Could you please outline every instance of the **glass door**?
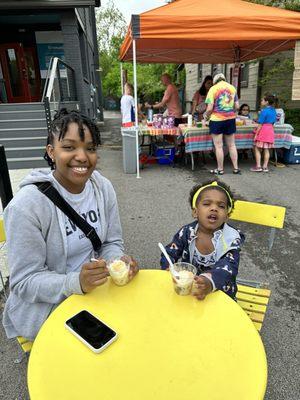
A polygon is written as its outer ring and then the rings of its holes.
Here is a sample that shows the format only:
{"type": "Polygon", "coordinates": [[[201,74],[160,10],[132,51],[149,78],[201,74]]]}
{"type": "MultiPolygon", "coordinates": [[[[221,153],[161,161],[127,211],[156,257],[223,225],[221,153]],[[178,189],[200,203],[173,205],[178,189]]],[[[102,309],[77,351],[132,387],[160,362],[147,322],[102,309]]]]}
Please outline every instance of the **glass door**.
{"type": "Polygon", "coordinates": [[[8,102],[6,90],[5,81],[3,73],[2,63],[0,58],[0,103],[6,103],[8,102]]]}
{"type": "Polygon", "coordinates": [[[36,53],[35,48],[31,47],[30,48],[25,47],[24,50],[26,65],[26,72],[28,80],[28,85],[31,101],[40,101],[41,97],[41,92],[40,94],[41,87],[41,83],[39,65],[36,53]]]}
{"type": "Polygon", "coordinates": [[[5,84],[8,102],[11,103],[30,102],[32,97],[30,93],[29,80],[29,76],[23,47],[21,43],[13,43],[9,44],[0,44],[0,57],[2,69],[2,72],[5,84]]]}

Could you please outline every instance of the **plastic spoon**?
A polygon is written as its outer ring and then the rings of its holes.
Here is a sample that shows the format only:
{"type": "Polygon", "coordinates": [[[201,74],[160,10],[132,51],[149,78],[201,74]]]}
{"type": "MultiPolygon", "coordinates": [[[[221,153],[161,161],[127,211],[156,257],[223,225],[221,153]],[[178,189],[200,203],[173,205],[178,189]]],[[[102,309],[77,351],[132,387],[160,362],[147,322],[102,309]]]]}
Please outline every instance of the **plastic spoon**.
{"type": "Polygon", "coordinates": [[[165,248],[162,243],[159,242],[158,245],[160,249],[164,255],[168,262],[170,267],[170,269],[175,278],[175,279],[179,279],[179,275],[177,275],[177,271],[175,271],[174,265],[169,256],[165,248]]]}

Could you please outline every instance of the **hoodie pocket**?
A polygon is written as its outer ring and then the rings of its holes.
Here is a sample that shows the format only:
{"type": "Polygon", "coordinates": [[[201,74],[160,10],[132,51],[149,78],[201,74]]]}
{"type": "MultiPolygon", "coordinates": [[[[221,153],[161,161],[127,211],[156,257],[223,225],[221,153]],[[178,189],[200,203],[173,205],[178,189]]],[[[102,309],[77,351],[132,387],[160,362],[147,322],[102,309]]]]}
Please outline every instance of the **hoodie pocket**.
{"type": "Polygon", "coordinates": [[[16,301],[13,306],[7,308],[6,312],[12,324],[18,335],[30,339],[34,339],[40,329],[42,325],[49,315],[51,311],[52,304],[44,303],[28,303],[17,297],[15,297],[16,301]]]}

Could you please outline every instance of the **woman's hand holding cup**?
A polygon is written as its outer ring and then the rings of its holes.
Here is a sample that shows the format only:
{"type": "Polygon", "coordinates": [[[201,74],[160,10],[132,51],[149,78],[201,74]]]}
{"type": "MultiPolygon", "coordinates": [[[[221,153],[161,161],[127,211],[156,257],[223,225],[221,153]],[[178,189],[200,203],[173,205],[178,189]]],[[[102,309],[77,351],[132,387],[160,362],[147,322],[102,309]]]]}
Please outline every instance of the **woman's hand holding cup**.
{"type": "Polygon", "coordinates": [[[137,261],[132,258],[131,256],[124,256],[120,258],[122,259],[120,260],[124,260],[126,262],[130,261],[129,262],[130,267],[128,277],[128,281],[131,281],[137,273],[138,273],[139,269],[137,261]]]}

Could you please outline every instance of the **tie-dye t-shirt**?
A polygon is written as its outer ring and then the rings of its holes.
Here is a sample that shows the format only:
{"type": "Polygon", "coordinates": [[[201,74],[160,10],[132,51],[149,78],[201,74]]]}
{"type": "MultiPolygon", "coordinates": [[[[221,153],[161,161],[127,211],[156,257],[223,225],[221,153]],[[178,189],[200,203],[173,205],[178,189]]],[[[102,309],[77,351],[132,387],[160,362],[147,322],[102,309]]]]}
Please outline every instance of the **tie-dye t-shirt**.
{"type": "Polygon", "coordinates": [[[224,81],[221,81],[216,84],[210,88],[205,101],[206,104],[212,104],[214,105],[210,120],[213,121],[222,121],[235,118],[236,117],[234,109],[234,104],[238,99],[235,87],[232,85],[224,81]]]}

